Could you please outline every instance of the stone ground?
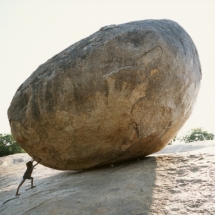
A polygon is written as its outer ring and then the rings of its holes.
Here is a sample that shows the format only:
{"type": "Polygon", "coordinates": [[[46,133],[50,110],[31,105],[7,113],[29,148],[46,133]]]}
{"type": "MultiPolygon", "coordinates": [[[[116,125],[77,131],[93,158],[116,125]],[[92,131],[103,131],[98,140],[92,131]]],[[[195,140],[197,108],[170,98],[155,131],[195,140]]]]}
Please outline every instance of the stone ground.
{"type": "Polygon", "coordinates": [[[215,214],[215,141],[208,141],[199,143],[169,145],[164,150],[143,159],[103,168],[83,172],[67,171],[61,171],[55,170],[39,165],[35,169],[32,176],[34,176],[36,188],[27,190],[30,186],[30,181],[26,181],[20,189],[21,196],[15,197],[16,188],[22,179],[23,174],[26,168],[24,163],[30,159],[27,154],[18,154],[0,158],[0,215],[24,214],[41,215],[56,214],[89,215],[142,215],[189,214],[193,215],[198,214],[210,215],[215,214]]]}

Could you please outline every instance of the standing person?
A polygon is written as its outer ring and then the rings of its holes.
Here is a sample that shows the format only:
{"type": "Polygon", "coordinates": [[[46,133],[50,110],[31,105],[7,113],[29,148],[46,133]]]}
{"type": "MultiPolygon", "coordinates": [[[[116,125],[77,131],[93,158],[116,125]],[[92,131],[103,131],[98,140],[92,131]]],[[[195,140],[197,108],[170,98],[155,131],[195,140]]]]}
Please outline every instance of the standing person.
{"type": "Polygon", "coordinates": [[[33,177],[31,177],[32,172],[35,166],[39,164],[41,162],[41,158],[39,162],[34,165],[33,166],[34,158],[33,160],[26,163],[27,169],[23,176],[23,179],[19,185],[17,189],[16,196],[17,196],[21,195],[17,192],[19,192],[19,189],[21,186],[25,181],[27,179],[31,180],[31,189],[32,189],[37,186],[33,186],[33,177]]]}

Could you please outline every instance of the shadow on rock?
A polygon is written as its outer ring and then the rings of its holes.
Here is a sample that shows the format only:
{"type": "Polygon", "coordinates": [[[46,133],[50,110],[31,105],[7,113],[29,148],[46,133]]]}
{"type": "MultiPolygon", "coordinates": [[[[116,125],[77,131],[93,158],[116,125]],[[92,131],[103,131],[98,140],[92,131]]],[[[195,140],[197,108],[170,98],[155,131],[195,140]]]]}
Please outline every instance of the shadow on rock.
{"type": "MultiPolygon", "coordinates": [[[[87,171],[77,172],[73,171],[61,172],[49,177],[36,179],[37,187],[33,190],[24,192],[19,198],[12,201],[8,201],[4,206],[3,212],[6,214],[13,214],[13,210],[17,212],[14,214],[21,214],[25,207],[25,214],[30,214],[35,211],[38,214],[91,214],[125,215],[128,214],[148,214],[150,210],[156,177],[156,165],[157,167],[156,157],[147,157],[142,160],[131,161],[111,167],[105,167],[87,171]]],[[[41,176],[46,169],[41,170],[41,176]]],[[[15,193],[15,189],[11,192],[15,193]]]]}

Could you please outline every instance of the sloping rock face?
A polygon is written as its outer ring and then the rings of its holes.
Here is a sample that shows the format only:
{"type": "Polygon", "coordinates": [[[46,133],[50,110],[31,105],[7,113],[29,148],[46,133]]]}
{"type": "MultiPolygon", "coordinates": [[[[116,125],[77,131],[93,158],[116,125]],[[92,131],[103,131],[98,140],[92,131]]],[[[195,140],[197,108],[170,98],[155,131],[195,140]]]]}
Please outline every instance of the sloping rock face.
{"type": "Polygon", "coordinates": [[[20,197],[15,197],[16,190],[21,180],[26,167],[25,162],[19,164],[14,160],[29,160],[27,154],[20,156],[20,154],[12,155],[0,158],[0,215],[56,215],[60,214],[67,215],[170,215],[180,215],[184,214],[199,215],[215,215],[215,209],[215,141],[207,141],[201,141],[201,151],[197,152],[195,149],[199,147],[199,143],[192,143],[168,146],[164,149],[168,154],[156,156],[149,156],[141,160],[136,160],[111,167],[104,168],[100,168],[90,171],[60,171],[38,165],[33,173],[35,189],[28,189],[32,186],[29,179],[19,189],[20,197]],[[188,152],[178,153],[188,146],[191,148],[188,152]],[[175,149],[173,153],[168,153],[173,151],[173,146],[175,149]]]}
{"type": "Polygon", "coordinates": [[[191,37],[176,23],[169,20],[147,20],[103,27],[97,32],[69,47],[43,64],[20,86],[15,95],[8,110],[8,116],[13,136],[20,146],[32,156],[42,159],[42,164],[56,169],[84,169],[117,162],[151,154],[162,149],[177,133],[191,114],[199,90],[201,77],[201,69],[197,51],[191,37]]]}

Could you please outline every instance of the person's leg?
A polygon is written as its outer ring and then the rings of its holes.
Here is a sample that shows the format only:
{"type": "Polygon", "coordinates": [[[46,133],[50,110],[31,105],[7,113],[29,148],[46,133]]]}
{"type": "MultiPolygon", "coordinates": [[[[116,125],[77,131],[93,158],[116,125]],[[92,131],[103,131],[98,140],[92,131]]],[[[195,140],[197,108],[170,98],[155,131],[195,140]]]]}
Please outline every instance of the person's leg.
{"type": "Polygon", "coordinates": [[[33,186],[33,177],[31,177],[31,188],[33,188],[37,186],[33,186]]]}
{"type": "Polygon", "coordinates": [[[23,179],[19,185],[17,189],[16,196],[21,195],[17,192],[19,192],[19,189],[23,183],[24,183],[26,179],[23,179]]]}

